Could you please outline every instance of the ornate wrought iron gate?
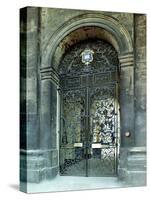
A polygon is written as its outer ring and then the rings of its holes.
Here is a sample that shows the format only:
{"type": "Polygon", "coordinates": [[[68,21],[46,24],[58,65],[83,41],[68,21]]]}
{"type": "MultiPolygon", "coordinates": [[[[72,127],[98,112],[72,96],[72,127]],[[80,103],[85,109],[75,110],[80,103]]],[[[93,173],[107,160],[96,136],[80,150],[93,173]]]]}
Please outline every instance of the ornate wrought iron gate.
{"type": "MultiPolygon", "coordinates": [[[[60,72],[61,82],[60,86],[61,104],[61,124],[60,147],[60,175],[85,176],[115,176],[117,173],[118,148],[119,136],[118,131],[119,119],[118,86],[118,63],[116,51],[114,50],[112,46],[103,41],[93,41],[88,43],[89,47],[93,51],[95,55],[93,63],[85,65],[79,61],[80,57],[75,60],[77,61],[67,67],[65,62],[69,60],[67,54],[66,57],[61,64],[60,72]]],[[[77,52],[81,54],[85,47],[85,42],[72,49],[73,53],[77,52]]],[[[72,55],[72,51],[68,54],[72,55]]]]}

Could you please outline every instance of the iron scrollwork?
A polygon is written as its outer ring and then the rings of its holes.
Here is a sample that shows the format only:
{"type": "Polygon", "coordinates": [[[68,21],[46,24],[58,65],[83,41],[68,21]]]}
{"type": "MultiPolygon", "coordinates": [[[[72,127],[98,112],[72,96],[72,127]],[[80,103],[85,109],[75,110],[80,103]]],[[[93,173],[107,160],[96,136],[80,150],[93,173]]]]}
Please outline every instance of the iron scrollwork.
{"type": "Polygon", "coordinates": [[[113,144],[114,139],[115,135],[115,119],[116,115],[115,110],[115,99],[113,98],[108,98],[106,99],[102,99],[97,101],[93,101],[92,105],[91,106],[92,117],[91,118],[91,124],[93,135],[93,142],[98,142],[102,144],[113,144]]]}
{"type": "Polygon", "coordinates": [[[87,42],[80,43],[73,47],[69,52],[65,54],[59,67],[61,87],[61,127],[60,150],[60,175],[100,176],[115,175],[116,169],[116,160],[117,150],[116,146],[118,141],[116,140],[117,136],[118,101],[116,91],[117,79],[116,81],[118,62],[117,53],[111,45],[106,42],[101,40],[89,41],[88,46],[92,51],[92,56],[87,58],[91,60],[87,64],[83,62],[80,55],[87,48],[87,42]],[[74,145],[77,143],[81,145],[74,145]]]}
{"type": "Polygon", "coordinates": [[[96,40],[98,41],[94,41],[88,42],[88,47],[92,53],[92,55],[90,54],[92,59],[89,59],[93,62],[88,62],[88,66],[85,65],[80,56],[84,51],[87,47],[87,43],[84,42],[82,43],[77,44],[74,48],[70,49],[69,53],[65,54],[60,65],[59,69],[60,75],[64,75],[66,74],[71,76],[78,75],[76,74],[80,75],[83,73],[99,73],[103,72],[116,71],[118,64],[118,58],[117,53],[111,45],[106,42],[101,40],[96,40]],[[88,67],[88,71],[87,68],[87,66],[88,67]],[[94,52],[94,56],[93,54],[94,52]]]}

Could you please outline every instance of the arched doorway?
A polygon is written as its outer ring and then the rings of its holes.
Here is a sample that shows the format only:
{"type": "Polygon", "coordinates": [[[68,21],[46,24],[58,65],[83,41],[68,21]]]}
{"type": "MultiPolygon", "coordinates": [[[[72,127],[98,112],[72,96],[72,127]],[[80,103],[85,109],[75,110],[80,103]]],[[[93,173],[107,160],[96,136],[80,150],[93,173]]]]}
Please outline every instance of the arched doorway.
{"type": "Polygon", "coordinates": [[[118,97],[119,79],[119,67],[118,54],[112,45],[103,40],[94,38],[83,40],[68,48],[61,60],[58,70],[60,77],[60,100],[61,105],[60,124],[60,148],[59,155],[60,175],[81,176],[116,176],[118,167],[119,134],[120,121],[119,118],[119,101],[118,97]]]}
{"type": "MultiPolygon", "coordinates": [[[[50,90],[49,87],[45,87],[46,83],[54,85],[55,87],[53,94],[57,93],[57,89],[62,85],[62,78],[60,82],[60,78],[61,76],[59,70],[60,64],[67,53],[77,44],[83,41],[88,41],[92,39],[97,39],[105,41],[111,45],[115,48],[118,61],[118,65],[120,76],[120,88],[119,93],[120,116],[121,126],[120,135],[121,139],[120,148],[120,163],[125,160],[124,153],[124,148],[131,147],[134,143],[134,76],[134,61],[132,39],[129,33],[124,26],[115,19],[109,16],[103,15],[102,14],[98,15],[94,13],[90,13],[88,14],[84,14],[80,16],[75,17],[68,21],[58,28],[50,38],[45,46],[42,56],[40,72],[41,78],[41,102],[43,102],[43,97],[45,100],[45,92],[49,93],[50,90]],[[124,134],[128,131],[131,133],[129,138],[124,134]]],[[[56,153],[53,154],[56,161],[51,163],[55,164],[52,170],[53,170],[52,177],[56,176],[62,163],[60,153],[60,128],[57,120],[56,124],[56,131],[53,136],[56,140],[56,147],[49,150],[56,153]],[[58,154],[59,159],[56,158],[58,154]]],[[[40,126],[45,128],[45,121],[50,118],[44,116],[46,111],[48,117],[53,112],[49,109],[45,109],[46,105],[48,107],[50,101],[51,103],[51,98],[48,97],[45,103],[41,103],[40,126]]],[[[46,137],[50,134],[46,134],[52,131],[48,126],[48,129],[42,129],[41,133],[42,137],[46,138],[44,141],[44,146],[46,143],[49,147],[49,139],[46,137]]],[[[119,165],[114,169],[118,169],[118,177],[121,177],[124,172],[124,166],[119,165]]],[[[55,106],[57,103],[57,111],[59,108],[59,93],[55,101],[55,106]]],[[[85,65],[81,62],[81,58],[78,54],[77,58],[80,57],[80,61],[83,66],[85,65]]],[[[57,119],[59,118],[59,111],[57,113],[57,119]]],[[[116,105],[118,105],[118,102],[115,98],[116,105]]],[[[81,83],[84,83],[83,78],[81,83]]],[[[75,84],[76,86],[79,80],[75,84]]],[[[94,56],[93,63],[95,60],[94,56]]],[[[71,59],[73,60],[73,56],[71,59]]]]}

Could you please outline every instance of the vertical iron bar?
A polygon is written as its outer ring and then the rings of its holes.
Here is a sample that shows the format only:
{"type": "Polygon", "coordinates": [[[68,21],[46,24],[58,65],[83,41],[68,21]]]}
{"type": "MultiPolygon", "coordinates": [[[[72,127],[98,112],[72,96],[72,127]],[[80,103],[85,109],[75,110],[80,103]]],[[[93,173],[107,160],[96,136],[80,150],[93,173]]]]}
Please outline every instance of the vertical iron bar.
{"type": "MultiPolygon", "coordinates": [[[[114,116],[114,122],[115,130],[114,128],[115,134],[115,143],[114,148],[115,148],[114,152],[115,156],[115,160],[114,167],[115,175],[117,175],[117,137],[116,139],[117,135],[117,127],[116,122],[117,124],[116,118],[118,117],[114,116]]],[[[115,114],[114,112],[115,116],[117,112],[117,103],[115,102],[119,101],[117,99],[117,85],[115,82],[114,89],[114,94],[115,92],[113,99],[114,97],[114,104],[115,114]]]]}
{"type": "Polygon", "coordinates": [[[85,110],[86,116],[86,147],[85,145],[86,151],[86,177],[88,177],[88,87],[86,87],[86,112],[85,110]]]}
{"type": "Polygon", "coordinates": [[[89,162],[88,164],[88,158],[89,154],[88,156],[89,146],[89,77],[87,74],[87,78],[86,93],[86,177],[88,177],[88,170],[89,164],[88,166],[89,162]]]}
{"type": "Polygon", "coordinates": [[[120,134],[119,136],[120,132],[119,129],[120,131],[120,121],[119,116],[120,118],[119,111],[120,113],[119,108],[119,100],[118,91],[119,93],[118,89],[119,91],[118,85],[118,81],[116,84],[116,95],[117,103],[116,107],[117,111],[117,123],[116,121],[117,125],[117,129],[116,136],[117,134],[116,148],[116,154],[117,158],[116,163],[116,175],[118,175],[118,166],[119,152],[120,140],[119,142],[120,134]]]}

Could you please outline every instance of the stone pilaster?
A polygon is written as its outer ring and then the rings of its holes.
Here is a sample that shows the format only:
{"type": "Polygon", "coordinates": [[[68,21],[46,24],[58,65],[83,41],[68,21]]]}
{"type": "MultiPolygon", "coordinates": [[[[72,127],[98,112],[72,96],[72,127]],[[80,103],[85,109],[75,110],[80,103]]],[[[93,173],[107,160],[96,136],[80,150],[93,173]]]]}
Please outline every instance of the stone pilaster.
{"type": "Polygon", "coordinates": [[[40,115],[40,149],[46,153],[44,153],[45,161],[45,168],[47,169],[45,173],[45,179],[50,179],[57,175],[58,171],[58,147],[57,142],[58,144],[57,137],[57,87],[56,82],[58,81],[57,76],[57,74],[50,69],[46,69],[41,72],[41,94],[40,115]],[[55,165],[51,164],[55,161],[55,165]]]}
{"type": "Polygon", "coordinates": [[[120,117],[121,117],[120,121],[121,125],[120,124],[121,130],[121,146],[130,146],[134,144],[134,101],[134,60],[133,53],[129,53],[131,54],[121,55],[119,56],[120,66],[120,117]],[[128,136],[127,138],[125,134],[127,132],[131,133],[130,134],[129,138],[128,136]]]}
{"type": "Polygon", "coordinates": [[[145,15],[141,15],[137,14],[139,15],[135,15],[135,56],[136,60],[135,71],[135,131],[136,135],[135,139],[136,143],[136,146],[145,146],[146,144],[146,17],[145,15]]]}
{"type": "MultiPolygon", "coordinates": [[[[20,178],[21,182],[23,181],[27,182],[31,180],[37,181],[37,174],[36,176],[33,169],[35,165],[38,166],[40,165],[40,159],[34,159],[34,156],[32,157],[33,154],[28,157],[28,152],[33,151],[37,151],[39,148],[39,87],[39,78],[38,74],[39,60],[39,9],[31,7],[32,8],[25,8],[21,9],[20,14],[20,51],[21,49],[20,58],[20,139],[21,137],[20,144],[20,178]],[[32,160],[32,162],[29,161],[32,160]]],[[[23,188],[21,183],[21,190],[26,191],[27,188],[23,188]]]]}

